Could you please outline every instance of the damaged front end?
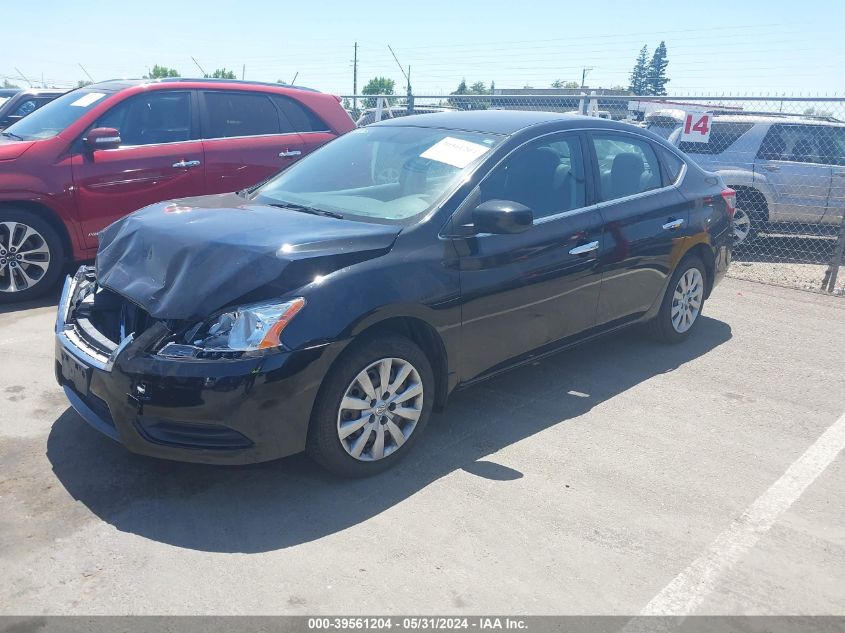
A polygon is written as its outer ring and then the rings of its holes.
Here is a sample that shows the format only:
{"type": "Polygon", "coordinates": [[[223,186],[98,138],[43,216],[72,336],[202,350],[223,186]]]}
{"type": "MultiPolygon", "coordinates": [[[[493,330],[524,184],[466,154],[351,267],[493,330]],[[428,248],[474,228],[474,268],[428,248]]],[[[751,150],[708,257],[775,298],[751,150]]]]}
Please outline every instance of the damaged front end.
{"type": "Polygon", "coordinates": [[[56,377],[74,409],[93,427],[137,453],[185,461],[240,464],[268,460],[298,452],[304,449],[308,423],[319,380],[326,368],[325,345],[296,351],[285,349],[280,339],[283,328],[305,304],[303,299],[248,304],[223,309],[204,319],[172,320],[156,318],[121,295],[98,284],[94,267],[84,266],[66,280],[58,310],[56,328],[56,377]]]}

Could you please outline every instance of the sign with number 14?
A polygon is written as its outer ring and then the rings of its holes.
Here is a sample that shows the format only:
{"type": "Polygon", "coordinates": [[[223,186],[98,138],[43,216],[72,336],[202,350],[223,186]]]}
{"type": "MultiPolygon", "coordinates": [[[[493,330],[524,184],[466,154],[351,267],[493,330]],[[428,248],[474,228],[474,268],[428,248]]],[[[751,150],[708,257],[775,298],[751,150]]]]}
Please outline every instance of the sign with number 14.
{"type": "Polygon", "coordinates": [[[708,143],[709,139],[712,121],[712,113],[687,113],[684,122],[680,141],[708,143]]]}

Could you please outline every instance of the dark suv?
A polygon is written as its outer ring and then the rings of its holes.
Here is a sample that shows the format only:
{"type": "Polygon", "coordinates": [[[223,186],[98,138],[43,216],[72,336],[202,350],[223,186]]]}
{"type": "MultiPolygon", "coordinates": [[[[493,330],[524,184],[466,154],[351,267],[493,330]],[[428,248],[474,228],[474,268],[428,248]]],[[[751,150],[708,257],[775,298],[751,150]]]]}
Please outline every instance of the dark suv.
{"type": "Polygon", "coordinates": [[[28,89],[15,92],[8,96],[0,94],[0,130],[7,128],[68,91],[59,89],[28,89]]]}
{"type": "Polygon", "coordinates": [[[58,279],[65,261],[92,259],[98,246],[97,234],[116,219],[149,204],[172,198],[233,191],[254,185],[355,126],[335,96],[303,88],[251,82],[178,78],[161,80],[121,80],[95,84],[64,94],[0,133],[0,303],[28,299],[45,292],[58,279]]]}

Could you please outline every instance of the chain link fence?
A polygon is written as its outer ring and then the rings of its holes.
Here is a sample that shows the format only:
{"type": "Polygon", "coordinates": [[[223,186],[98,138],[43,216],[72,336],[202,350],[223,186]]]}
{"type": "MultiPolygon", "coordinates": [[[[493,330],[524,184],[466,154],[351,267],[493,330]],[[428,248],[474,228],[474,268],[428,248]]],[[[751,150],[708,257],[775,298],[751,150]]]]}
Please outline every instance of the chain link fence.
{"type": "Polygon", "coordinates": [[[360,127],[381,119],[454,110],[530,110],[577,113],[629,122],[648,129],[673,143],[707,170],[718,172],[727,185],[737,190],[737,210],[734,222],[734,262],[729,274],[737,278],[845,296],[845,273],[842,269],[845,240],[845,98],[750,96],[683,96],[649,97],[621,96],[608,91],[546,90],[525,89],[521,90],[498,90],[486,95],[405,96],[351,95],[344,98],[360,127]],[[705,112],[709,114],[693,141],[684,133],[688,115],[693,126],[705,112]]]}

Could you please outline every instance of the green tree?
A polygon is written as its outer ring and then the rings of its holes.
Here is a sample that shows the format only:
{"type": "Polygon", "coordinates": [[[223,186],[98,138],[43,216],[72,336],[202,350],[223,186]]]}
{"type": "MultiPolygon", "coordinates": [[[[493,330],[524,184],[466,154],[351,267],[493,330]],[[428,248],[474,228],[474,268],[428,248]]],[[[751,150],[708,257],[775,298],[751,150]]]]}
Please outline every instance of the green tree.
{"type": "Polygon", "coordinates": [[[225,68],[221,68],[216,70],[210,75],[206,74],[205,76],[206,78],[225,79],[233,80],[237,78],[235,72],[231,70],[225,68]]]}
{"type": "Polygon", "coordinates": [[[78,80],[76,86],[76,88],[81,88],[92,84],[93,82],[89,80],[78,80]]]}
{"type": "Polygon", "coordinates": [[[8,79],[4,79],[2,87],[4,88],[15,89],[19,88],[19,86],[15,84],[10,82],[8,79]]]}
{"type": "MultiPolygon", "coordinates": [[[[466,79],[462,79],[459,85],[452,95],[489,95],[493,87],[491,82],[491,89],[487,88],[484,82],[478,81],[467,87],[466,79]]],[[[449,103],[454,107],[464,110],[470,110],[489,109],[491,105],[490,99],[470,99],[450,98],[449,103]]]]}
{"type": "Polygon", "coordinates": [[[557,78],[550,86],[551,88],[562,89],[576,89],[580,87],[580,85],[578,82],[572,81],[565,82],[557,78]]]}
{"type": "Polygon", "coordinates": [[[670,81],[666,75],[666,69],[668,65],[667,51],[665,43],[662,40],[656,49],[648,67],[646,78],[647,94],[654,95],[663,96],[667,94],[666,85],[670,81]]]}
{"type": "Polygon", "coordinates": [[[634,95],[643,95],[648,94],[647,75],[649,66],[648,57],[648,48],[645,44],[641,49],[630,76],[628,91],[634,95]]]}
{"type": "Polygon", "coordinates": [[[288,82],[285,81],[281,79],[277,79],[276,82],[277,84],[288,85],[288,82]]]}
{"type": "MultiPolygon", "coordinates": [[[[369,80],[362,90],[362,94],[369,95],[394,95],[395,84],[394,80],[383,77],[376,77],[369,80]]],[[[369,108],[376,107],[376,103],[377,99],[373,98],[369,98],[365,100],[364,106],[369,108]]],[[[388,99],[389,105],[395,103],[395,99],[388,99]]]]}
{"type": "Polygon", "coordinates": [[[172,77],[179,77],[181,76],[178,70],[155,64],[149,72],[149,74],[144,76],[145,79],[154,79],[172,77]]]}

